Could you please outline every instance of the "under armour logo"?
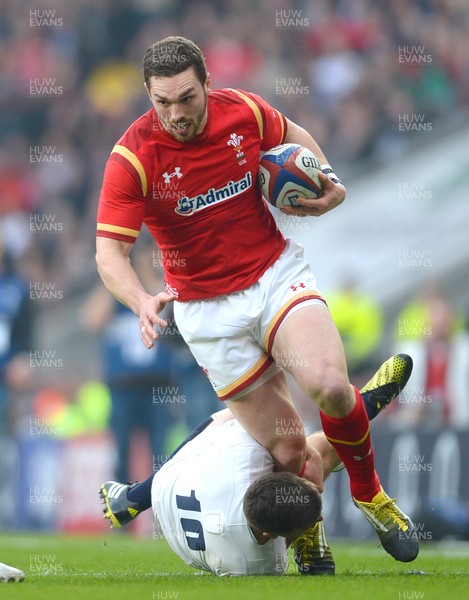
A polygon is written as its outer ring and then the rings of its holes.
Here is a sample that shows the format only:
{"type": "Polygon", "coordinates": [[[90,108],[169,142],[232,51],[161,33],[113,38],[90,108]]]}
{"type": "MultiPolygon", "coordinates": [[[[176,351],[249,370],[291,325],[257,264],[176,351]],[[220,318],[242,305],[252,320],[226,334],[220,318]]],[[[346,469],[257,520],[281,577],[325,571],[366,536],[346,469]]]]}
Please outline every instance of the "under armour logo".
{"type": "Polygon", "coordinates": [[[306,289],[306,287],[304,283],[303,282],[299,282],[299,283],[292,285],[290,287],[293,291],[297,291],[299,289],[306,289]]]}
{"type": "Polygon", "coordinates": [[[361,461],[365,459],[369,456],[370,456],[372,452],[372,448],[370,446],[370,448],[366,455],[362,456],[358,455],[354,455],[353,458],[356,461],[361,461]]]}
{"type": "Polygon", "coordinates": [[[171,182],[171,178],[175,176],[179,179],[183,176],[180,167],[175,167],[175,168],[174,172],[170,173],[167,172],[163,173],[164,181],[167,185],[171,182]]]}

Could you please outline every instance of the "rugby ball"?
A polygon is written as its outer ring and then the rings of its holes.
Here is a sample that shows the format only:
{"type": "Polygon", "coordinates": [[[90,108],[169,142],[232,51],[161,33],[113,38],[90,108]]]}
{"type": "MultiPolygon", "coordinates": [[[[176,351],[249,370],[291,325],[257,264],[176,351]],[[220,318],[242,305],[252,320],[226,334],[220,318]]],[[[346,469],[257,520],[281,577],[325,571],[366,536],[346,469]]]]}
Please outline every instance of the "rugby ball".
{"type": "Polygon", "coordinates": [[[322,190],[318,174],[320,167],[319,161],[312,151],[300,145],[288,143],[277,146],[266,152],[261,159],[259,169],[258,180],[262,195],[269,203],[279,208],[286,206],[301,206],[297,201],[298,197],[314,199],[318,197],[322,190]]]}

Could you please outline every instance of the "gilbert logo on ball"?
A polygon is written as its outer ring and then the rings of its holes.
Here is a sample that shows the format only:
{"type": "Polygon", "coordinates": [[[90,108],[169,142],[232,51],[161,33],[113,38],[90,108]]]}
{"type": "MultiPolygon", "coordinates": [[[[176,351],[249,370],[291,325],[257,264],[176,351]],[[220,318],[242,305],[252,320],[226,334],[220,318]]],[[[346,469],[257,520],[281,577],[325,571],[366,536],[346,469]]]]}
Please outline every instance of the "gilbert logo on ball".
{"type": "Polygon", "coordinates": [[[260,162],[259,171],[259,183],[262,194],[267,201],[278,208],[285,206],[301,206],[297,201],[298,197],[313,199],[318,197],[322,190],[318,174],[320,170],[320,163],[312,151],[298,144],[283,144],[273,148],[265,153],[260,162]]]}

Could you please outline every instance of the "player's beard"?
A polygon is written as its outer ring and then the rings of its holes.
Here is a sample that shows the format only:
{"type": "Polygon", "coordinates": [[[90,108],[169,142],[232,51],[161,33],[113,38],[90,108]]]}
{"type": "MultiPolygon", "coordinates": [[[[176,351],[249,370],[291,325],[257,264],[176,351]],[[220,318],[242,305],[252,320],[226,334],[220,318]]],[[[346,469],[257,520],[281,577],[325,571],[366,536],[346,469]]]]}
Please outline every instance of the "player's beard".
{"type": "Polygon", "coordinates": [[[165,128],[171,136],[180,142],[186,142],[191,140],[200,133],[199,129],[205,117],[207,109],[207,96],[206,94],[203,108],[198,112],[189,118],[184,118],[174,122],[167,120],[162,121],[165,128]]]}

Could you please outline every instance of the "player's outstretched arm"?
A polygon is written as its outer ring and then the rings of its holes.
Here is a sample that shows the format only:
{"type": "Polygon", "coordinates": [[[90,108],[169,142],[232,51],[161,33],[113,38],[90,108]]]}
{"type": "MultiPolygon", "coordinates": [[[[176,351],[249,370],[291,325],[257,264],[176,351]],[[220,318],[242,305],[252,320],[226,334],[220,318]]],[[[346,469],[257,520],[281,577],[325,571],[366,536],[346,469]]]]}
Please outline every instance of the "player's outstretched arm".
{"type": "MultiPolygon", "coordinates": [[[[307,437],[307,443],[310,448],[312,448],[320,455],[322,463],[322,473],[324,481],[329,476],[333,469],[339,465],[341,461],[334,448],[327,439],[323,431],[318,431],[307,437]]],[[[307,468],[305,475],[306,476],[308,472],[307,468]]]]}
{"type": "MultiPolygon", "coordinates": [[[[322,185],[322,195],[315,199],[298,198],[297,201],[303,206],[299,207],[284,207],[280,211],[293,216],[320,216],[340,205],[345,200],[346,189],[334,176],[331,181],[330,176],[323,173],[319,173],[319,177],[322,185]]],[[[284,143],[292,143],[299,144],[308,148],[316,155],[322,167],[329,164],[323,152],[315,140],[305,129],[293,122],[287,119],[288,127],[284,143]]]]}
{"type": "Polygon", "coordinates": [[[309,443],[309,438],[307,438],[307,454],[304,471],[302,477],[313,483],[319,492],[322,493],[324,488],[324,467],[321,452],[316,448],[314,443],[309,443]]]}
{"type": "Polygon", "coordinates": [[[158,338],[158,334],[154,329],[154,324],[164,327],[168,324],[159,315],[167,303],[177,298],[163,291],[154,297],[146,291],[139,279],[130,262],[129,256],[133,245],[125,242],[103,237],[97,237],[97,247],[96,258],[98,271],[104,284],[114,297],[132,310],[139,318],[141,337],[142,341],[147,348],[153,347],[154,343],[158,338]]]}

